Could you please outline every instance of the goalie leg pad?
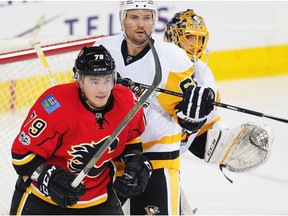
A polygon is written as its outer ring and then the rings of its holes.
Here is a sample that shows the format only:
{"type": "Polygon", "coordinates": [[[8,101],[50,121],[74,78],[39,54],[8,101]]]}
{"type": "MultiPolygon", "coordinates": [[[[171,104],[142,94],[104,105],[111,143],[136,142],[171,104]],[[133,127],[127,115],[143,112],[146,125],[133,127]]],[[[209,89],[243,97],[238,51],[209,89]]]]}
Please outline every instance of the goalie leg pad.
{"type": "Polygon", "coordinates": [[[266,162],[270,154],[270,150],[274,139],[274,135],[272,132],[271,128],[266,125],[261,125],[253,123],[246,123],[239,127],[237,127],[231,130],[218,130],[212,129],[208,131],[207,139],[204,158],[206,162],[211,163],[215,163],[223,165],[231,171],[236,172],[245,171],[252,168],[257,166],[266,162]]]}

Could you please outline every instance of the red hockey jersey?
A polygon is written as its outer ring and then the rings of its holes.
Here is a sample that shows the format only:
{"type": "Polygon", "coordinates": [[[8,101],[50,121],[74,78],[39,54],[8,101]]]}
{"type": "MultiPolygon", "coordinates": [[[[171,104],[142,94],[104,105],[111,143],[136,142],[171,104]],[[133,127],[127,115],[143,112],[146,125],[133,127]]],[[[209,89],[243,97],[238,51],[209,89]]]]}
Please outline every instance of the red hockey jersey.
{"type": "MultiPolygon", "coordinates": [[[[80,99],[77,83],[70,83],[52,87],[42,94],[30,110],[12,146],[12,157],[13,165],[19,175],[23,176],[28,175],[29,166],[33,166],[37,157],[41,156],[49,164],[53,164],[61,167],[65,170],[76,174],[80,172],[95,153],[120,123],[131,109],[137,102],[136,96],[127,88],[117,84],[112,91],[113,95],[113,100],[111,108],[104,113],[95,113],[86,109],[80,99]],[[99,125],[99,117],[102,121],[99,125]]],[[[141,141],[139,137],[144,130],[145,125],[142,107],[138,112],[114,141],[84,179],[84,183],[86,187],[87,191],[72,208],[83,208],[99,204],[103,202],[107,199],[107,185],[112,183],[115,176],[115,168],[113,160],[121,154],[125,149],[138,149],[142,151],[141,141]]],[[[55,203],[48,197],[46,197],[38,190],[36,182],[32,181],[32,183],[28,189],[32,193],[50,203],[55,203]]]]}

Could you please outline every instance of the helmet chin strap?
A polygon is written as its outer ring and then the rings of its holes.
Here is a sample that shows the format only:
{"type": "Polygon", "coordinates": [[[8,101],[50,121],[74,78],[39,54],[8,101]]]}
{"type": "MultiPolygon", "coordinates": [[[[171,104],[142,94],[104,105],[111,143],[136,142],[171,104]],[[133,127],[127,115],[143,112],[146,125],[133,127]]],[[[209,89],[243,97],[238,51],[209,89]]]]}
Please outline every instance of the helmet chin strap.
{"type": "Polygon", "coordinates": [[[135,44],[132,42],[127,38],[125,33],[124,32],[124,36],[127,42],[133,46],[137,48],[139,47],[143,47],[142,46],[148,43],[148,39],[146,39],[143,43],[139,44],[135,44]]]}
{"type": "MultiPolygon", "coordinates": [[[[137,44],[133,43],[130,39],[129,40],[126,34],[125,28],[124,27],[122,23],[122,29],[124,37],[127,42],[133,46],[137,48],[141,47],[146,44],[148,43],[148,39],[146,39],[143,43],[139,44],[137,44]]],[[[153,30],[149,36],[149,39],[151,37],[153,30]]]]}
{"type": "Polygon", "coordinates": [[[134,43],[130,40],[128,38],[125,31],[123,31],[124,37],[127,42],[133,46],[137,48],[143,46],[143,45],[148,43],[148,39],[146,39],[143,43],[139,44],[136,44],[134,43]]]}
{"type": "Polygon", "coordinates": [[[95,111],[101,110],[103,107],[98,107],[93,104],[89,99],[85,97],[85,100],[86,102],[91,108],[92,109],[95,111]]]}
{"type": "Polygon", "coordinates": [[[88,99],[85,95],[85,94],[81,88],[81,96],[84,100],[89,106],[93,111],[97,111],[102,109],[106,106],[100,107],[95,106],[95,104],[88,99]]]}

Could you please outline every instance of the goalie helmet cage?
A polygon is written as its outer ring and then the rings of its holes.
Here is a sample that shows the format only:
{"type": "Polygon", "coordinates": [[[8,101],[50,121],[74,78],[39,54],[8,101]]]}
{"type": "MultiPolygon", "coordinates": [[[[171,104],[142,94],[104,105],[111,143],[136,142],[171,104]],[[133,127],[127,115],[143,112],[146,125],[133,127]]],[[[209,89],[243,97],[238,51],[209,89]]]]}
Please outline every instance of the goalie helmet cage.
{"type": "Polygon", "coordinates": [[[36,50],[30,46],[30,40],[25,38],[11,39],[0,40],[1,52],[5,49],[5,53],[0,53],[0,119],[1,167],[4,167],[0,173],[1,184],[0,203],[0,215],[8,215],[17,175],[12,165],[11,158],[11,146],[29,110],[37,98],[48,88],[52,86],[51,77],[56,81],[56,84],[66,83],[71,82],[73,74],[72,70],[76,57],[83,46],[92,46],[98,38],[103,36],[87,37],[77,37],[73,36],[71,40],[70,36],[63,38],[46,39],[39,38],[43,52],[49,66],[50,76],[45,70],[45,66],[41,60],[37,55],[36,50]],[[18,48],[20,50],[8,50],[4,47],[18,48]]]}

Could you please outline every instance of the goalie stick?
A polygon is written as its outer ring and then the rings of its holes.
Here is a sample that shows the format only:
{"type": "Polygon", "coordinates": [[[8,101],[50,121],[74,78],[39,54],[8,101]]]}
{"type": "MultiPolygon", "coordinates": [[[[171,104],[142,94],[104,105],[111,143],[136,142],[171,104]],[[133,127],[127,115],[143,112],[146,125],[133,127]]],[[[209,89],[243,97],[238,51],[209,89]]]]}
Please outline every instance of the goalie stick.
{"type": "MultiPolygon", "coordinates": [[[[224,108],[231,110],[248,114],[260,117],[264,117],[278,121],[286,123],[288,123],[288,120],[259,112],[243,108],[227,104],[213,101],[212,104],[219,107],[224,108]]],[[[150,88],[150,86],[145,84],[135,82],[131,80],[120,78],[116,81],[120,84],[127,86],[133,86],[143,88],[150,88]]],[[[178,92],[176,92],[169,90],[160,88],[156,88],[155,91],[163,93],[168,94],[179,97],[183,97],[183,94],[178,92]]]]}
{"type": "Polygon", "coordinates": [[[79,174],[74,180],[71,185],[72,187],[76,188],[97,162],[114,140],[121,132],[134,116],[137,113],[144,103],[148,98],[154,91],[160,83],[162,79],[162,71],[159,58],[154,46],[146,32],[144,30],[144,32],[146,36],[155,61],[155,76],[152,85],[147,88],[147,92],[146,92],[140,97],[138,102],[135,105],[129,112],[117,127],[114,131],[107,139],[96,153],[85,166],[81,172],[79,174]]]}

